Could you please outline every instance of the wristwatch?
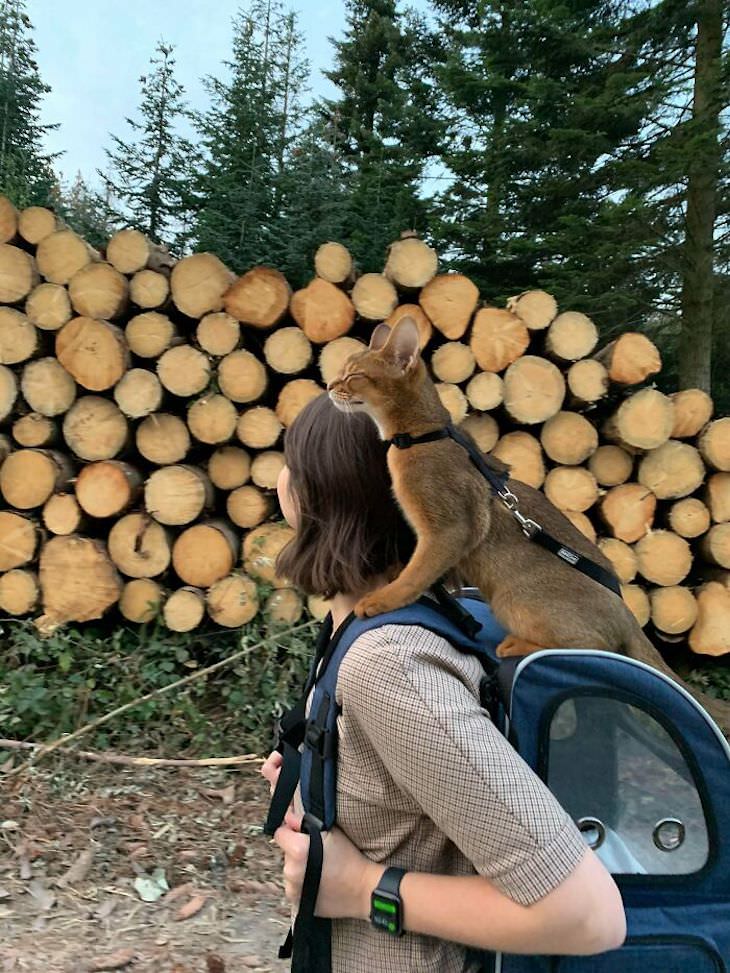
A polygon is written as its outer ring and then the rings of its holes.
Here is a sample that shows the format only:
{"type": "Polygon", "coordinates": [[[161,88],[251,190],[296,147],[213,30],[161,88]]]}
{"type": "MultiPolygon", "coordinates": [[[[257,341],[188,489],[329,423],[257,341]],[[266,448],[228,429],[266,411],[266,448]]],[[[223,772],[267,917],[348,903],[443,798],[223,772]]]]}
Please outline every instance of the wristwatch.
{"type": "Polygon", "coordinates": [[[391,935],[400,936],[404,934],[402,903],[399,892],[399,887],[406,870],[398,867],[389,867],[383,874],[377,886],[371,894],[371,906],[370,921],[377,928],[391,935]]]}

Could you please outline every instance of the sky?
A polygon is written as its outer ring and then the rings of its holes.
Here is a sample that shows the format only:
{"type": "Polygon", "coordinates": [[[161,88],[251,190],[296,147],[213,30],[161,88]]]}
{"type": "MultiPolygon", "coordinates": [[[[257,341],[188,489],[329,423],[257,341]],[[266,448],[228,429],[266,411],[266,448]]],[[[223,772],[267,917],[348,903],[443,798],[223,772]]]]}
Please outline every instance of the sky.
{"type": "MultiPolygon", "coordinates": [[[[89,182],[96,183],[96,169],[105,167],[104,147],[110,145],[109,133],[127,137],[129,130],[124,118],[134,114],[139,97],[139,76],[145,72],[158,39],[175,46],[178,79],[183,83],[190,107],[203,109],[208,102],[200,78],[219,72],[219,65],[230,56],[230,21],[242,4],[237,0],[81,0],[27,0],[27,10],[33,24],[39,68],[43,81],[53,89],[44,102],[42,119],[44,123],[60,123],[60,129],[47,135],[48,150],[65,152],[56,165],[66,179],[72,179],[78,170],[89,182]]],[[[332,95],[333,87],[319,72],[332,64],[332,49],[328,36],[341,36],[346,24],[343,0],[290,0],[285,6],[298,12],[312,69],[312,91],[317,95],[332,95]]]]}

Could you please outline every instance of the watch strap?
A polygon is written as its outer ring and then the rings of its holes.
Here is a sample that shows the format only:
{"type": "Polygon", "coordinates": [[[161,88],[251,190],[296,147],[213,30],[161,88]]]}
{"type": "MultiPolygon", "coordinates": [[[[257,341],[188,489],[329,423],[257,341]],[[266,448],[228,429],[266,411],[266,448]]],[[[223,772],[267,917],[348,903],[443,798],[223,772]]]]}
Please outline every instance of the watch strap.
{"type": "Polygon", "coordinates": [[[374,892],[382,891],[394,895],[399,895],[399,888],[401,880],[406,873],[405,869],[395,866],[386,868],[374,892]]]}

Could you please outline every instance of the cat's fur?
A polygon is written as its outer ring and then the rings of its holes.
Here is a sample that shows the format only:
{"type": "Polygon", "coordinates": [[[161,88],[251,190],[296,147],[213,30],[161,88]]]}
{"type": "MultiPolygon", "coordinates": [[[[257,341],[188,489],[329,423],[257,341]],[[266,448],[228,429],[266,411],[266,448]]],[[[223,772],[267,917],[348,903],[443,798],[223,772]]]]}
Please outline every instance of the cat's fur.
{"type": "MultiPolygon", "coordinates": [[[[391,446],[387,456],[395,496],[418,541],[410,561],[390,583],[360,599],[354,610],[359,617],[376,615],[408,605],[450,570],[482,592],[498,619],[511,634],[499,646],[499,655],[522,655],[543,647],[588,648],[616,651],[645,662],[676,679],[675,675],[643,633],[631,612],[617,595],[525,537],[511,513],[492,495],[488,483],[471,461],[466,450],[448,437],[402,450],[391,446]]],[[[351,357],[328,388],[331,399],[342,411],[364,410],[375,420],[383,440],[405,432],[415,437],[443,427],[451,420],[419,355],[419,331],[412,319],[402,319],[392,330],[383,324],[375,329],[368,349],[351,357]]],[[[519,499],[521,512],[544,527],[554,537],[612,572],[607,558],[540,491],[511,478],[508,487],[519,499]]],[[[701,701],[726,731],[730,726],[730,705],[703,696],[701,701]]],[[[486,460],[497,472],[507,467],[489,456],[486,460]]]]}

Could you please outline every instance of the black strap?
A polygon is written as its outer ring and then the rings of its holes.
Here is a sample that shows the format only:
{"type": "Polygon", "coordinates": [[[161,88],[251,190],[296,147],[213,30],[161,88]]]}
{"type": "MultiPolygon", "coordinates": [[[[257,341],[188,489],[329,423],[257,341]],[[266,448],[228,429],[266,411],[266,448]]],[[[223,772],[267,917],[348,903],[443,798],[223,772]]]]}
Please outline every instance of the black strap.
{"type": "Polygon", "coordinates": [[[271,801],[266,821],[263,829],[265,834],[272,836],[283,822],[287,811],[293,799],[300,777],[301,753],[289,743],[283,743],[283,760],[279,775],[271,801]]]}
{"type": "MultiPolygon", "coordinates": [[[[526,537],[535,542],[590,578],[610,590],[620,598],[622,597],[618,579],[614,574],[578,552],[569,546],[558,541],[538,524],[521,516],[520,520],[526,537]]],[[[501,495],[507,487],[509,476],[507,471],[496,471],[490,468],[484,456],[469,437],[465,435],[449,422],[445,427],[419,436],[412,436],[406,433],[396,434],[386,443],[400,449],[405,449],[411,446],[446,438],[450,438],[465,449],[473,463],[484,477],[495,495],[501,495]]],[[[511,497],[512,501],[516,504],[516,497],[511,497]]],[[[511,507],[513,514],[516,508],[511,507]]]]}
{"type": "Polygon", "coordinates": [[[399,889],[402,878],[406,873],[406,869],[395,866],[389,866],[384,872],[375,890],[376,892],[380,891],[394,895],[399,895],[399,889]]]}
{"type": "Polygon", "coordinates": [[[331,973],[331,920],[314,916],[321,878],[323,862],[323,844],[320,822],[305,813],[302,823],[302,832],[310,835],[309,851],[298,912],[293,926],[279,952],[279,959],[292,958],[291,973],[331,973]]]}
{"type": "Polygon", "coordinates": [[[622,598],[620,583],[615,575],[593,561],[566,545],[559,542],[540,527],[530,535],[530,539],[562,559],[568,564],[615,593],[618,597],[622,598]]]}

